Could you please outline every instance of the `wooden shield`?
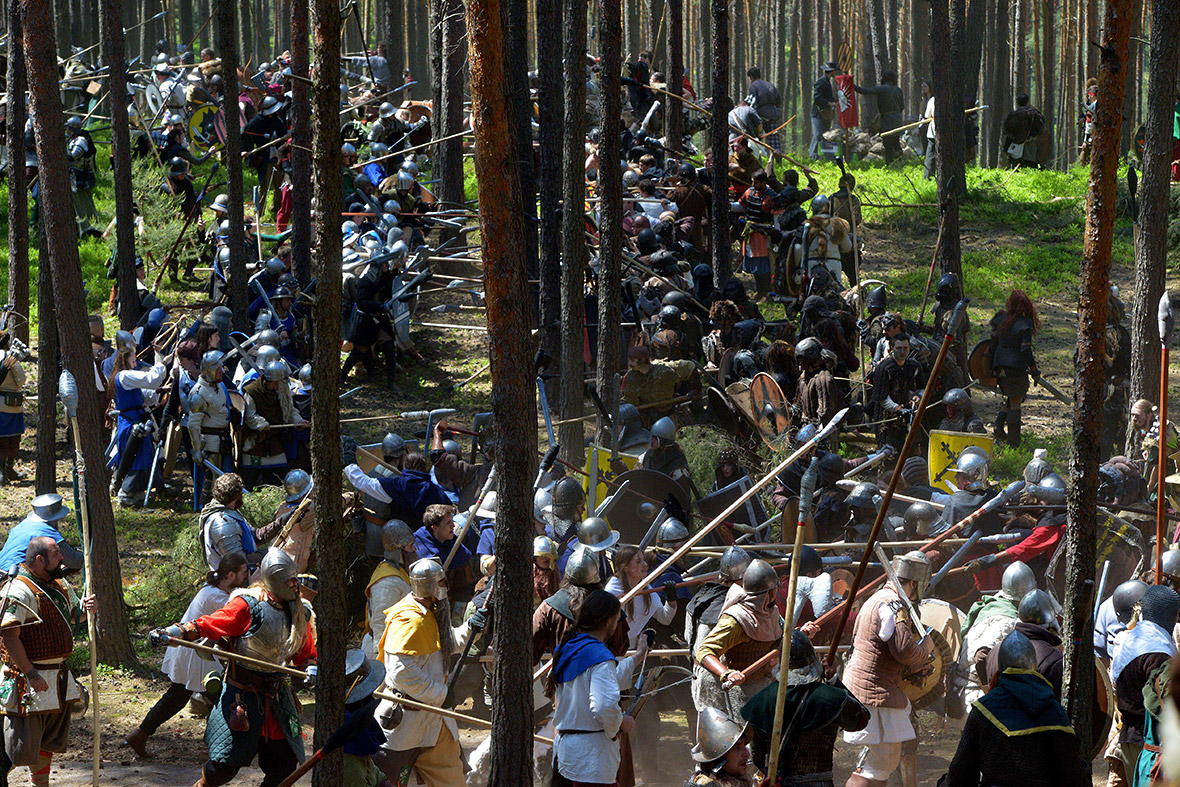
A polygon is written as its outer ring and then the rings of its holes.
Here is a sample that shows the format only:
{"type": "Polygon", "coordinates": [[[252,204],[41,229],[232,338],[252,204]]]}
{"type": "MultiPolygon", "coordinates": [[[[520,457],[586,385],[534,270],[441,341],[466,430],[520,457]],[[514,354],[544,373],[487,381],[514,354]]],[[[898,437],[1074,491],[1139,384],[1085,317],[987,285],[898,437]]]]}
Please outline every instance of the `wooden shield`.
{"type": "Polygon", "coordinates": [[[218,140],[216,132],[216,119],[219,108],[210,104],[201,104],[193,110],[189,117],[187,132],[193,149],[202,153],[207,152],[218,140]]]}
{"type": "MultiPolygon", "coordinates": [[[[609,496],[613,488],[617,488],[616,483],[617,476],[610,467],[611,449],[592,445],[587,452],[587,457],[584,469],[589,474],[593,474],[596,465],[598,481],[595,499],[599,504],[609,496]]],[[[620,450],[617,458],[624,463],[629,471],[637,464],[640,453],[627,453],[620,450]]],[[[581,477],[583,489],[589,498],[589,491],[591,475],[581,477]]]]}
{"type": "MultiPolygon", "coordinates": [[[[752,479],[747,475],[728,485],[699,499],[697,503],[701,516],[710,521],[718,516],[754,485],[752,479]]],[[[768,515],[758,495],[753,495],[726,519],[731,522],[741,523],[757,527],[768,519],[768,515]]]]}
{"type": "Polygon", "coordinates": [[[781,449],[786,447],[786,441],[780,439],[788,432],[790,425],[789,408],[781,389],[770,375],[764,372],[758,372],[751,381],[750,390],[752,412],[759,430],[771,448],[781,449]]]}
{"type": "MultiPolygon", "coordinates": [[[[620,540],[624,543],[637,544],[641,541],[663,505],[664,501],[669,494],[673,495],[685,510],[691,512],[691,500],[687,491],[668,475],[652,470],[639,469],[620,474],[610,488],[612,494],[626,482],[631,482],[606,513],[606,519],[613,529],[620,532],[620,540]]],[[[685,526],[692,527],[688,521],[685,526]]]]}
{"type": "Polygon", "coordinates": [[[965,433],[942,430],[931,430],[928,446],[928,461],[930,484],[944,493],[948,489],[944,481],[954,482],[953,474],[950,470],[963,450],[969,447],[977,447],[986,452],[989,457],[993,456],[994,438],[989,435],[977,433],[965,433]]]}
{"type": "Polygon", "coordinates": [[[723,431],[729,434],[737,434],[739,430],[738,416],[733,404],[727,396],[720,390],[714,387],[710,387],[707,394],[709,411],[713,422],[723,431]]]}
{"type": "Polygon", "coordinates": [[[164,105],[164,100],[158,88],[155,84],[149,83],[143,87],[142,93],[144,105],[147,110],[147,114],[149,118],[158,118],[164,105]]]}
{"type": "Polygon", "coordinates": [[[901,689],[916,709],[923,707],[942,697],[947,677],[947,672],[954,664],[951,654],[951,647],[939,630],[929,629],[929,635],[934,645],[929,661],[925,664],[910,669],[901,677],[901,689]]]}
{"type": "Polygon", "coordinates": [[[1094,712],[1092,723],[1092,736],[1091,759],[1099,757],[1106,745],[1113,722],[1115,710],[1113,685],[1108,671],[1099,659],[1095,659],[1096,685],[1094,712]]]}
{"type": "Polygon", "coordinates": [[[225,117],[223,108],[218,108],[214,120],[214,132],[218,142],[224,145],[226,140],[226,130],[225,117]]]}
{"type": "MultiPolygon", "coordinates": [[[[909,694],[910,690],[916,690],[918,686],[903,682],[903,689],[911,699],[916,709],[929,706],[943,697],[951,687],[954,669],[962,643],[961,628],[963,620],[961,612],[954,606],[940,599],[925,599],[919,605],[918,612],[923,625],[931,630],[937,658],[942,664],[942,680],[931,683],[926,693],[914,697],[909,694]]],[[[926,685],[926,680],[922,680],[921,685],[926,685]]]]}
{"type": "Polygon", "coordinates": [[[977,343],[969,355],[968,362],[968,371],[971,378],[983,386],[995,388],[998,383],[992,368],[993,341],[989,338],[977,343]]]}

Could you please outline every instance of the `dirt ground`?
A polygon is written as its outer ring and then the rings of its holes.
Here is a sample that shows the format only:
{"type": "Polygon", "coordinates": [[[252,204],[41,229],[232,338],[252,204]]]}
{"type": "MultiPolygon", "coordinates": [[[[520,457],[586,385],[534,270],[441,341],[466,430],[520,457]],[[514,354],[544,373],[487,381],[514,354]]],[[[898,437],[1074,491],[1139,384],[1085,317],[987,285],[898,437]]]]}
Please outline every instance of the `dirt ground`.
{"type": "MultiPolygon", "coordinates": [[[[203,721],[185,712],[165,725],[148,744],[158,759],[144,763],[118,744],[167,686],[163,681],[116,671],[104,671],[101,680],[103,782],[136,787],[151,785],[189,785],[197,780],[204,756],[203,721]]],[[[485,333],[420,327],[414,330],[426,362],[409,367],[402,397],[394,397],[381,385],[366,385],[359,394],[342,403],[342,420],[434,407],[447,403],[466,414],[489,410],[487,375],[481,376],[455,394],[451,385],[475,373],[487,359],[485,333]]],[[[167,560],[178,521],[192,520],[187,493],[153,502],[154,512],[117,513],[125,582],[132,583],[141,571],[167,560]],[[125,524],[136,537],[123,538],[125,524]]],[[[1047,378],[1063,391],[1072,388],[1072,349],[1077,330],[1073,303],[1040,303],[1046,329],[1037,338],[1037,352],[1047,378]]],[[[661,740],[654,757],[659,776],[644,783],[661,787],[680,787],[691,771],[691,733],[682,710],[663,713],[661,740]]],[[[961,724],[922,712],[919,757],[920,784],[934,785],[956,750],[961,724]]],[[[915,249],[928,249],[934,242],[933,230],[928,237],[920,233],[865,233],[872,252],[865,259],[865,275],[887,279],[902,268],[892,260],[913,260],[915,249]]],[[[73,724],[70,751],[55,760],[52,783],[64,785],[89,784],[91,776],[91,714],[73,724]]],[[[1025,407],[1025,433],[1062,432],[1071,409],[1035,388],[1025,407]]],[[[453,292],[425,294],[417,322],[476,325],[484,319],[481,312],[432,314],[430,306],[463,302],[466,296],[453,292]]],[[[26,514],[32,494],[31,480],[0,490],[0,531],[5,531],[26,514]]],[[[374,442],[398,422],[388,418],[342,424],[342,431],[362,443],[374,442]]],[[[963,249],[984,248],[1020,240],[964,228],[963,249]]],[[[841,784],[854,767],[859,751],[837,742],[835,784],[841,784]]],[[[977,411],[987,422],[999,408],[999,396],[985,391],[974,393],[977,411]]],[[[974,336],[981,336],[987,319],[1001,304],[973,302],[974,336]]],[[[32,417],[18,466],[31,474],[33,459],[32,417]]],[[[1131,288],[1130,267],[1120,260],[1112,274],[1126,294],[1131,288]]],[[[233,784],[258,784],[262,773],[255,768],[244,769],[233,784]]],[[[486,733],[463,729],[463,745],[469,753],[486,733]]],[[[69,465],[63,460],[56,465],[60,489],[64,494],[69,484],[69,465]]],[[[1095,784],[1105,783],[1105,764],[1095,761],[1095,784]]],[[[423,429],[424,424],[400,422],[403,434],[423,429]]],[[[439,272],[461,276],[478,275],[472,268],[439,272]]],[[[311,705],[305,707],[306,733],[310,739],[311,705]]],[[[147,666],[158,668],[159,654],[150,654],[147,666]]],[[[65,443],[59,442],[58,457],[68,456],[65,443]]],[[[453,419],[462,426],[468,424],[470,415],[453,419]]]]}

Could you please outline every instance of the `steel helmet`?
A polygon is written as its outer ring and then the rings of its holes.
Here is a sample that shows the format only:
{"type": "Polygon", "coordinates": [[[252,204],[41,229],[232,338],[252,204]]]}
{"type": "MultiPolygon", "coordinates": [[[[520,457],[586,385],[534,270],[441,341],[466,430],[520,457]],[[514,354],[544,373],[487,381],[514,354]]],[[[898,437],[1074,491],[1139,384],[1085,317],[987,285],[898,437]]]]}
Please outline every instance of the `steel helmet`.
{"type": "Polygon", "coordinates": [[[386,434],[381,443],[382,454],[385,459],[396,459],[405,455],[407,448],[405,441],[400,435],[391,432],[386,434]]]}
{"type": "Polygon", "coordinates": [[[1023,634],[1018,631],[1011,631],[999,645],[998,664],[998,669],[1001,673],[1009,668],[1030,671],[1035,671],[1037,667],[1036,651],[1031,641],[1023,634]]]}
{"type": "Polygon", "coordinates": [[[265,270],[268,275],[276,279],[286,271],[286,267],[282,260],[277,257],[270,257],[265,264],[265,270]]]}
{"type": "Polygon", "coordinates": [[[750,554],[740,547],[735,545],[727,548],[719,561],[720,577],[732,583],[738,583],[742,581],[746,569],[752,560],[750,554]]]}
{"type": "Polygon", "coordinates": [[[397,182],[396,189],[399,191],[408,191],[413,188],[415,181],[414,177],[405,171],[399,171],[397,174],[397,182]]]}
{"type": "Polygon", "coordinates": [[[272,115],[281,108],[281,102],[273,96],[266,96],[263,100],[259,112],[266,117],[272,115]]]}
{"type": "Polygon", "coordinates": [[[620,533],[611,529],[606,520],[592,516],[585,519],[577,525],[577,535],[579,543],[597,552],[603,551],[615,545],[619,541],[620,533]]]}
{"type": "Polygon", "coordinates": [[[156,63],[153,70],[157,76],[163,76],[168,74],[169,72],[166,56],[165,59],[156,63]]]}
{"type": "Polygon", "coordinates": [[[1174,549],[1168,549],[1163,552],[1162,561],[1162,570],[1165,577],[1180,580],[1180,550],[1174,549]]]}
{"type": "Polygon", "coordinates": [[[1021,598],[1018,607],[1018,616],[1020,621],[1037,625],[1054,630],[1059,629],[1056,604],[1048,593],[1038,588],[1030,591],[1021,598]]]}
{"type": "Polygon", "coordinates": [[[887,290],[885,285],[881,285],[869,290],[865,303],[866,308],[872,310],[885,310],[887,307],[887,290]]]}
{"type": "Polygon", "coordinates": [[[364,174],[359,174],[353,179],[354,188],[358,191],[372,187],[373,184],[368,176],[364,174]]]}
{"type": "Polygon", "coordinates": [[[82,119],[76,115],[74,116],[70,116],[66,121],[66,128],[71,132],[78,133],[82,128],[82,119]]]}
{"type": "Polygon", "coordinates": [[[293,503],[300,500],[310,492],[313,486],[313,482],[311,477],[305,470],[299,469],[293,469],[285,476],[284,483],[284,490],[286,494],[286,503],[293,503]]]}
{"type": "Polygon", "coordinates": [[[742,577],[742,588],[749,595],[759,595],[778,588],[779,584],[779,579],[774,569],[765,560],[755,558],[749,563],[742,577]]]}
{"type": "Polygon", "coordinates": [[[548,557],[553,561],[557,561],[557,547],[554,541],[546,536],[542,535],[534,537],[533,544],[533,557],[548,557]]]}
{"type": "Polygon", "coordinates": [[[680,307],[672,304],[666,304],[661,307],[659,314],[659,320],[660,324],[665,325],[674,326],[683,320],[683,313],[680,307]]]}
{"type": "Polygon", "coordinates": [[[819,341],[813,337],[807,337],[796,344],[795,353],[797,360],[802,361],[815,362],[821,359],[823,348],[819,341]]]}
{"type": "Polygon", "coordinates": [[[533,503],[534,507],[534,517],[539,520],[543,520],[546,509],[553,505],[553,496],[544,488],[535,490],[533,503]]]}
{"type": "Polygon", "coordinates": [[[401,552],[415,544],[415,537],[413,531],[404,521],[397,519],[391,519],[385,523],[382,529],[382,546],[385,560],[401,562],[401,552]]]}
{"type": "Polygon", "coordinates": [[[1112,595],[1112,605],[1117,618],[1124,626],[1130,622],[1135,607],[1140,601],[1149,586],[1144,582],[1132,579],[1124,582],[1117,586],[1112,595]]]}
{"type": "Polygon", "coordinates": [[[120,330],[115,333],[115,341],[116,351],[120,351],[127,348],[133,348],[137,347],[135,337],[131,332],[120,330]]]}
{"type": "Polygon", "coordinates": [[[169,175],[175,177],[187,174],[189,170],[189,165],[188,161],[180,157],[174,157],[169,160],[169,175]]]}
{"type": "Polygon", "coordinates": [[[811,441],[819,431],[813,423],[804,423],[798,430],[795,436],[795,446],[801,446],[811,441]]]}
{"type": "Polygon", "coordinates": [[[224,353],[217,350],[211,350],[204,353],[201,358],[200,365],[200,376],[211,382],[215,371],[223,369],[224,357],[224,353]]]}
{"type": "Polygon", "coordinates": [[[379,107],[378,111],[379,117],[383,120],[387,120],[396,114],[396,109],[392,103],[388,102],[382,102],[379,107]]]}
{"type": "Polygon", "coordinates": [[[696,180],[696,168],[690,163],[683,163],[679,166],[678,175],[680,178],[691,182],[696,180]]]}
{"type": "Polygon", "coordinates": [[[289,587],[288,583],[291,579],[295,579],[298,573],[297,565],[292,557],[282,550],[272,546],[267,551],[260,564],[259,569],[264,587],[273,597],[285,601],[294,601],[298,595],[298,589],[289,587]]]}
{"type": "Polygon", "coordinates": [[[810,204],[811,211],[813,215],[826,215],[830,213],[830,201],[828,197],[822,194],[817,194],[812,200],[810,204]]]}
{"type": "Polygon", "coordinates": [[[461,458],[462,452],[461,447],[457,441],[449,439],[442,442],[442,448],[444,452],[457,458],[461,458]]]}
{"type": "Polygon", "coordinates": [[[227,214],[229,209],[229,198],[228,194],[219,194],[210,205],[210,209],[219,214],[227,214]]]}
{"type": "Polygon", "coordinates": [[[903,516],[907,532],[912,536],[925,538],[928,534],[930,525],[939,519],[938,511],[929,503],[922,500],[909,505],[905,511],[903,516]]]}
{"type": "Polygon", "coordinates": [[[370,158],[374,159],[384,157],[388,152],[388,146],[383,143],[378,142],[370,143],[370,158]]]}
{"type": "Polygon", "coordinates": [[[402,162],[399,171],[403,171],[408,173],[416,179],[419,176],[420,172],[418,165],[408,158],[402,162]]]}
{"type": "Polygon", "coordinates": [[[879,491],[876,485],[871,482],[859,482],[855,486],[844,502],[853,508],[874,509],[878,508],[879,497],[879,491]]]}
{"type": "Polygon", "coordinates": [[[650,430],[653,437],[667,441],[671,441],[675,440],[677,431],[674,423],[669,417],[662,417],[655,422],[650,430]]]}
{"type": "Polygon", "coordinates": [[[571,584],[584,587],[598,584],[602,581],[598,555],[595,551],[583,545],[579,545],[572,552],[566,564],[564,576],[571,584]]]}
{"type": "Polygon", "coordinates": [[[914,550],[895,557],[891,560],[893,569],[899,580],[915,580],[920,591],[924,589],[932,574],[932,565],[928,556],[919,550],[914,550]]]}
{"type": "Polygon", "coordinates": [[[440,601],[447,599],[446,576],[441,564],[436,557],[429,557],[415,561],[409,568],[409,582],[412,594],[418,598],[431,598],[440,601]]]}
{"type": "Polygon", "coordinates": [[[219,238],[224,240],[228,238],[231,230],[231,226],[228,219],[224,219],[219,223],[217,233],[219,238]]]}
{"type": "Polygon", "coordinates": [[[961,408],[969,402],[969,396],[965,390],[961,388],[951,388],[943,395],[942,402],[944,406],[951,407],[961,408]]]}
{"type": "Polygon", "coordinates": [[[942,301],[958,297],[959,291],[959,281],[957,275],[953,273],[944,273],[938,280],[936,288],[936,300],[942,301]]]}
{"type": "Polygon", "coordinates": [[[953,472],[966,477],[966,483],[959,486],[968,490],[979,490],[985,488],[990,471],[990,460],[983,454],[965,449],[958,457],[953,468],[953,472]]]}
{"type": "Polygon", "coordinates": [[[683,542],[687,541],[690,535],[686,526],[680,520],[673,518],[669,518],[658,527],[655,537],[656,544],[659,546],[666,546],[674,549],[679,547],[683,542]]]}
{"type": "Polygon", "coordinates": [[[302,387],[306,389],[310,389],[312,385],[312,368],[309,363],[305,363],[298,371],[298,380],[302,387]]]}
{"type": "Polygon", "coordinates": [[[289,376],[289,368],[283,361],[271,361],[263,369],[265,379],[270,382],[276,382],[286,380],[289,376]]]}
{"type": "Polygon", "coordinates": [[[277,332],[272,329],[264,329],[258,333],[257,340],[258,345],[260,345],[259,350],[261,353],[261,346],[269,346],[277,348],[280,342],[280,338],[277,332]]]}
{"type": "Polygon", "coordinates": [[[353,156],[357,155],[357,151],[354,145],[348,142],[342,144],[341,151],[344,156],[353,156]]]}
{"type": "Polygon", "coordinates": [[[580,483],[576,479],[567,476],[556,482],[552,491],[553,501],[552,505],[554,515],[563,520],[571,520],[576,518],[585,503],[585,494],[580,483]]]}
{"type": "Polygon", "coordinates": [[[1054,489],[1064,491],[1066,490],[1066,484],[1063,478],[1055,472],[1051,472],[1042,478],[1038,485],[1043,488],[1054,489]]]}
{"type": "Polygon", "coordinates": [[[381,139],[384,135],[386,130],[384,124],[377,120],[372,123],[368,132],[367,139],[370,143],[381,139]]]}
{"type": "Polygon", "coordinates": [[[1046,449],[1040,448],[1034,450],[1033,458],[1026,465],[1023,472],[1024,480],[1030,484],[1040,484],[1041,480],[1049,474],[1053,472],[1053,465],[1047,460],[1048,453],[1046,449]]]}
{"type": "Polygon", "coordinates": [[[260,373],[264,376],[267,365],[273,362],[278,362],[281,356],[277,348],[270,345],[263,345],[258,348],[255,360],[255,365],[260,373]]]}
{"type": "Polygon", "coordinates": [[[818,551],[809,545],[803,544],[798,554],[800,559],[799,570],[799,574],[804,576],[809,575],[813,572],[822,570],[823,566],[822,559],[818,551]]]}
{"type": "Polygon", "coordinates": [[[1002,590],[1013,599],[1021,599],[1031,591],[1037,588],[1037,580],[1032,570],[1023,561],[1014,561],[1004,571],[1001,583],[1002,590]]]}
{"type": "Polygon", "coordinates": [[[697,742],[691,753],[693,760],[699,763],[708,763],[721,758],[741,740],[746,731],[747,723],[739,724],[731,719],[722,711],[713,707],[707,707],[698,715],[697,742]]]}

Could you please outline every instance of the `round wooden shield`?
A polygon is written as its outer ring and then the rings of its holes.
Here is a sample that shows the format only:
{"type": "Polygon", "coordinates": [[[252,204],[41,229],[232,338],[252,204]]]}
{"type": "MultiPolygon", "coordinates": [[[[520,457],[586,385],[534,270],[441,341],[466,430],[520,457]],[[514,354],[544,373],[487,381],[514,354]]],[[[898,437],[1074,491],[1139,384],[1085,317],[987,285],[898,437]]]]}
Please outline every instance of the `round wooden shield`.
{"type": "Polygon", "coordinates": [[[927,663],[911,669],[902,676],[901,687],[904,694],[909,698],[915,709],[922,708],[943,696],[947,670],[954,664],[949,643],[939,631],[932,629],[928,633],[934,645],[930,659],[927,663]]]}
{"type": "Polygon", "coordinates": [[[790,416],[788,404],[777,382],[766,372],[758,372],[751,381],[750,390],[752,409],[759,430],[770,446],[775,447],[780,437],[788,432],[790,425],[790,416]]]}
{"type": "Polygon", "coordinates": [[[218,108],[214,118],[214,133],[218,141],[224,145],[226,140],[226,122],[223,108],[218,108]]]}
{"type": "Polygon", "coordinates": [[[1098,758],[1105,747],[1112,726],[1115,709],[1114,704],[1114,694],[1113,687],[1109,673],[1100,660],[1095,659],[1096,682],[1094,713],[1092,720],[1092,738],[1091,759],[1098,758]]]}
{"type": "Polygon", "coordinates": [[[911,699],[915,708],[927,707],[944,696],[949,686],[953,668],[957,661],[962,642],[961,627],[963,620],[962,615],[956,607],[939,599],[923,599],[918,608],[918,613],[923,625],[931,630],[932,640],[935,645],[936,661],[941,664],[941,680],[935,680],[934,671],[929,679],[924,677],[919,684],[903,683],[903,689],[911,699]],[[928,680],[932,681],[925,692],[916,696],[910,695],[909,691],[917,691],[919,685],[926,686],[928,680]]]}
{"type": "Polygon", "coordinates": [[[722,391],[714,387],[710,387],[707,394],[709,411],[712,421],[721,429],[727,433],[736,435],[739,431],[738,416],[731,401],[722,391]]]}
{"type": "Polygon", "coordinates": [[[968,370],[971,378],[986,387],[997,387],[998,383],[992,368],[993,341],[989,338],[977,343],[969,355],[968,362],[968,370]]]}
{"type": "Polygon", "coordinates": [[[407,140],[408,146],[417,146],[429,142],[431,138],[431,129],[432,109],[431,102],[407,100],[401,104],[400,109],[408,113],[408,118],[402,117],[411,125],[415,125],[424,118],[428,121],[412,131],[407,140]]]}
{"type": "Polygon", "coordinates": [[[147,112],[148,118],[158,118],[162,113],[162,109],[164,105],[164,100],[156,84],[148,83],[143,88],[141,92],[147,112]]]}
{"type": "Polygon", "coordinates": [[[202,153],[206,152],[218,142],[216,131],[216,119],[219,108],[210,104],[201,104],[195,108],[189,116],[188,135],[193,149],[202,153]]]}
{"type": "Polygon", "coordinates": [[[624,482],[631,482],[606,513],[606,519],[613,529],[620,532],[620,539],[622,543],[638,544],[646,534],[668,495],[672,494],[685,510],[691,512],[691,499],[688,491],[666,474],[651,470],[637,469],[618,475],[611,487],[612,494],[621,487],[624,482]]]}

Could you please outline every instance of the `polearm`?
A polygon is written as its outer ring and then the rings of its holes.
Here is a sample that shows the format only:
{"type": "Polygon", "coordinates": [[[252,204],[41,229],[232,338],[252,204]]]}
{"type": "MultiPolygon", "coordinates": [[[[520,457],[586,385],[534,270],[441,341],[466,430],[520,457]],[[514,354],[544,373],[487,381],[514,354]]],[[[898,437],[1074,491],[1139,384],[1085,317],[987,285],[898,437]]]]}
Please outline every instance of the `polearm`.
{"type": "MultiPolygon", "coordinates": [[[[921,398],[914,413],[911,424],[887,489],[879,506],[873,527],[869,534],[862,558],[846,601],[841,607],[841,615],[832,641],[838,644],[845,628],[851,609],[851,605],[862,583],[885,517],[900,481],[903,464],[902,458],[909,455],[921,426],[926,408],[946,357],[965,316],[967,300],[960,300],[948,321],[947,330],[921,398]]],[[[834,663],[836,655],[834,650],[828,654],[827,665],[829,670],[834,663]]]]}
{"type": "Polygon", "coordinates": [[[206,193],[213,177],[220,167],[220,162],[215,162],[197,198],[193,209],[186,218],[185,222],[163,263],[153,283],[152,291],[156,292],[162,279],[164,272],[168,267],[168,260],[172,258],[194,218],[200,214],[201,208],[200,204],[206,193]]]}
{"type": "Polygon", "coordinates": [[[485,483],[479,495],[468,511],[463,526],[458,534],[454,537],[454,542],[447,556],[442,565],[444,572],[448,570],[475,518],[486,497],[496,483],[497,465],[493,464],[485,483]]]}
{"type": "MultiPolygon", "coordinates": [[[[899,134],[910,129],[915,128],[931,121],[928,117],[924,119],[892,129],[881,134],[883,138],[889,136],[899,134]]],[[[975,113],[990,108],[987,104],[982,106],[969,108],[963,111],[964,115],[975,113]]]]}
{"type": "MultiPolygon", "coordinates": [[[[85,463],[81,452],[79,427],[77,417],[78,391],[75,379],[68,370],[63,370],[59,378],[58,386],[59,394],[74,436],[75,450],[75,465],[80,490],[79,507],[82,526],[82,547],[86,577],[86,587],[82,596],[90,595],[93,590],[93,577],[85,463]]],[[[90,690],[93,707],[93,739],[92,784],[97,787],[99,783],[101,735],[97,664],[96,616],[93,612],[87,612],[87,628],[90,641],[90,690]]]]}
{"type": "MultiPolygon", "coordinates": [[[[770,746],[770,757],[768,773],[773,781],[778,772],[778,768],[788,682],[782,670],[789,670],[794,619],[795,596],[798,584],[800,560],[791,559],[783,628],[780,662],[780,676],[777,694],[770,746]]],[[[814,490],[819,472],[819,458],[814,455],[801,480],[799,511],[794,543],[794,555],[799,554],[804,538],[807,520],[812,506],[814,490]]]]}
{"type": "Polygon", "coordinates": [[[1162,558],[1165,541],[1166,525],[1166,486],[1168,387],[1170,338],[1174,327],[1174,318],[1169,294],[1165,290],[1160,299],[1157,311],[1157,318],[1161,352],[1159,418],[1159,438],[1157,470],[1156,551],[1155,582],[1161,582],[1162,573],[1162,558]]]}
{"type": "MultiPolygon", "coordinates": [[[[185,647],[215,658],[236,661],[249,666],[269,672],[275,672],[304,680],[308,676],[305,671],[201,644],[165,635],[159,641],[164,645],[185,647]]],[[[491,722],[443,708],[429,705],[381,690],[373,692],[374,696],[400,704],[415,710],[430,712],[483,728],[491,728],[491,722]]],[[[553,745],[553,740],[542,736],[533,735],[535,741],[549,745],[553,745]]]]}

